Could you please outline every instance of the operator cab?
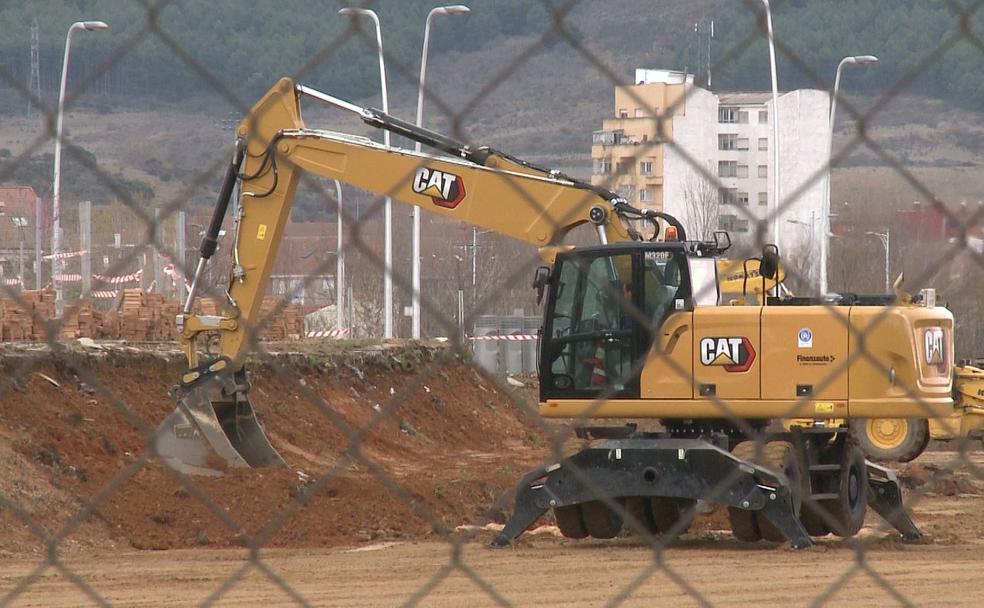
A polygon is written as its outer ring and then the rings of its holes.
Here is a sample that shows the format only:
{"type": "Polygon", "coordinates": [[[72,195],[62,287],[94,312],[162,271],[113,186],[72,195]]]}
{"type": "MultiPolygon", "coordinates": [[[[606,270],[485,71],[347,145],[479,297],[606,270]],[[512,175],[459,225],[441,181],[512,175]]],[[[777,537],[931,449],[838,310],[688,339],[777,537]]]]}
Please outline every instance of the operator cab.
{"type": "Polygon", "coordinates": [[[709,243],[667,241],[663,242],[632,242],[584,248],[558,254],[549,278],[545,277],[549,290],[544,309],[544,324],[540,350],[541,398],[638,398],[640,394],[640,372],[646,361],[653,339],[665,319],[674,311],[691,311],[697,305],[716,306],[719,302],[716,256],[721,252],[709,243]]]}

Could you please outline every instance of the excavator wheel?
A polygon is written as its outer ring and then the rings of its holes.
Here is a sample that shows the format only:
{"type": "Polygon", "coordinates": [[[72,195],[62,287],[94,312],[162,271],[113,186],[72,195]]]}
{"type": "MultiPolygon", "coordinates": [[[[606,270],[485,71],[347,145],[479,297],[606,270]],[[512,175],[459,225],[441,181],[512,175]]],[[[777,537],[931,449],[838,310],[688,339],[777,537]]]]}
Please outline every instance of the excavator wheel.
{"type": "Polygon", "coordinates": [[[586,538],[588,534],[583,521],[580,505],[569,505],[571,506],[555,507],[553,510],[555,520],[562,535],[567,538],[578,539],[586,538]]]}
{"type": "Polygon", "coordinates": [[[694,519],[696,501],[687,499],[660,497],[653,497],[651,501],[651,511],[653,520],[657,529],[663,534],[668,534],[672,532],[674,537],[681,535],[688,531],[694,519]]]}
{"type": "Polygon", "coordinates": [[[805,502],[802,506],[799,518],[804,527],[811,536],[820,537],[829,535],[831,532],[827,519],[831,517],[829,514],[821,514],[822,506],[813,507],[805,502]]]}
{"type": "Polygon", "coordinates": [[[628,519],[623,523],[632,532],[641,536],[640,532],[644,531],[651,535],[657,535],[660,531],[654,519],[653,510],[651,507],[651,498],[643,496],[626,498],[625,507],[627,512],[636,521],[632,522],[628,519]]]}
{"type": "MultiPolygon", "coordinates": [[[[738,540],[746,542],[754,542],[761,540],[762,536],[755,512],[734,507],[728,507],[728,515],[733,534],[738,540]]],[[[756,453],[756,441],[743,441],[735,446],[732,452],[734,456],[743,460],[754,460],[756,453]]]]}
{"type": "MultiPolygon", "coordinates": [[[[803,491],[802,493],[804,475],[801,462],[797,455],[795,447],[790,443],[778,441],[766,444],[763,449],[760,458],[755,461],[762,466],[781,473],[787,477],[792,494],[794,513],[799,517],[801,510],[803,491]]],[[[756,516],[761,534],[764,539],[773,542],[783,542],[787,539],[784,534],[769,521],[761,512],[757,512],[756,516]]]]}
{"type": "Polygon", "coordinates": [[[855,535],[863,526],[867,504],[868,478],[864,452],[854,437],[849,435],[842,453],[838,492],[838,498],[824,500],[820,503],[826,508],[837,525],[833,526],[831,531],[838,536],[847,537],[855,535]]]}
{"type": "MultiPolygon", "coordinates": [[[[736,457],[752,461],[759,465],[783,474],[787,477],[791,489],[794,506],[794,513],[799,516],[802,503],[804,476],[802,464],[793,445],[782,441],[771,442],[763,446],[761,453],[756,454],[756,442],[746,441],[737,445],[732,452],[736,457]]],[[[729,517],[734,535],[741,540],[751,542],[763,539],[773,542],[786,542],[786,536],[761,513],[729,507],[729,517]]]]}
{"type": "Polygon", "coordinates": [[[930,439],[930,434],[928,420],[919,418],[870,418],[853,420],[851,424],[852,433],[857,437],[864,452],[873,461],[908,462],[919,456],[926,448],[930,439]]]}
{"type": "Polygon", "coordinates": [[[587,533],[594,538],[603,539],[611,539],[618,535],[623,525],[623,518],[605,503],[597,500],[584,503],[580,505],[582,518],[587,533]]]}

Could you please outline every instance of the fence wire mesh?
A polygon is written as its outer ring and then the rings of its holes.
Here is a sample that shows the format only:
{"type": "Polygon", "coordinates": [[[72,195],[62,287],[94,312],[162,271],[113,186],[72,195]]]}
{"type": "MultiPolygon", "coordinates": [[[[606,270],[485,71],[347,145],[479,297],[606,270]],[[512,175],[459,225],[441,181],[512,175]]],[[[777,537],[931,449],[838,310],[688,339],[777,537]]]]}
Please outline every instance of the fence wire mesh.
{"type": "MultiPolygon", "coordinates": [[[[309,594],[310,585],[287,574],[269,561],[268,545],[289,523],[312,509],[312,497],[332,491],[352,472],[373,477],[391,501],[399,501],[431,536],[447,544],[446,560],[434,565],[427,577],[405,583],[405,594],[397,601],[408,606],[435,604],[442,587],[452,577],[463,577],[472,583],[471,598],[458,600],[510,606],[527,602],[515,596],[516,587],[502,585],[502,578],[483,559],[480,566],[474,566],[468,546],[489,541],[488,525],[503,524],[503,514],[512,514],[515,488],[495,488],[494,495],[477,495],[472,515],[461,513],[458,521],[468,527],[456,530],[436,508],[407,485],[401,463],[379,457],[365,447],[366,440],[384,424],[399,421],[403,433],[417,433],[404,419],[410,403],[447,375],[445,370],[470,366],[475,382],[491,388],[505,403],[501,405],[515,410],[531,433],[544,437],[538,457],[542,467],[561,462],[575,480],[595,498],[590,508],[598,528],[597,518],[619,522],[615,530],[635,537],[634,545],[612,540],[614,547],[648,547],[652,553],[642,568],[610,585],[602,602],[606,605],[632,604],[643,596],[651,598],[667,593],[683,595],[686,602],[703,606],[732,604],[727,596],[708,593],[709,580],[689,575],[687,565],[673,559],[673,550],[695,517],[706,514],[704,503],[686,502],[670,516],[670,522],[656,525],[647,505],[641,511],[635,498],[614,493],[595,476],[564,459],[570,456],[575,427],[589,426],[625,399],[624,389],[644,375],[647,382],[656,382],[654,374],[671,382],[697,387],[702,382],[690,360],[682,363],[665,341],[656,340],[657,345],[617,370],[609,365],[607,372],[613,379],[593,394],[571,419],[562,424],[544,417],[534,403],[508,383],[503,375],[492,373],[473,361],[472,344],[458,329],[473,327],[481,315],[493,313],[493,302],[527,286],[532,269],[540,264],[539,257],[530,250],[494,275],[494,285],[471,305],[464,319],[437,300],[432,293],[421,293],[421,305],[432,335],[451,336],[447,343],[415,366],[408,380],[399,382],[373,406],[372,413],[355,420],[341,413],[324,391],[299,378],[296,360],[278,355],[277,349],[261,339],[263,332],[289,307],[287,297],[255,318],[245,318],[252,365],[263,366],[264,380],[294,396],[303,406],[330,423],[332,446],[298,446],[318,456],[325,465],[315,475],[301,474],[302,487],[274,512],[256,514],[247,522],[239,521],[227,504],[212,497],[216,484],[207,478],[181,473],[162,463],[155,447],[160,419],[149,416],[142,391],[154,389],[152,385],[121,390],[93,369],[94,361],[62,338],[66,319],[77,313],[87,300],[68,298],[63,315],[47,316],[28,299],[18,285],[2,284],[2,295],[33,316],[32,322],[43,329],[44,348],[24,349],[7,362],[0,385],[0,403],[11,398],[39,376],[58,384],[44,373],[54,365],[59,372],[75,378],[100,405],[92,416],[97,419],[104,416],[103,407],[138,433],[143,445],[137,453],[127,454],[111,472],[103,471],[106,482],[93,493],[74,497],[79,506],[71,517],[54,525],[42,522],[24,494],[0,493],[0,508],[8,515],[7,524],[28,530],[38,548],[38,561],[34,569],[5,577],[5,588],[0,589],[0,605],[19,605],[51,584],[47,579],[53,571],[75,586],[86,599],[98,605],[111,605],[114,589],[103,590],[99,579],[80,573],[82,560],[69,551],[66,559],[66,542],[93,520],[112,521],[103,512],[110,497],[121,496],[138,501],[149,469],[160,473],[152,479],[169,483],[231,531],[245,549],[240,562],[203,597],[182,597],[174,601],[206,605],[244,600],[235,591],[249,576],[262,575],[289,600],[301,605],[321,604],[326,598],[309,594]]],[[[734,213],[749,222],[754,239],[737,243],[731,253],[737,260],[756,255],[770,240],[773,221],[783,221],[784,213],[794,208],[800,198],[826,180],[830,168],[842,165],[853,153],[863,149],[874,155],[881,165],[916,192],[956,230],[956,237],[931,251],[916,276],[906,277],[906,284],[929,285],[950,279],[943,271],[958,262],[984,269],[982,254],[973,248],[971,227],[981,224],[984,208],[968,214],[958,214],[910,169],[906,162],[871,134],[870,122],[896,99],[913,80],[928,70],[958,44],[969,44],[984,54],[984,43],[975,27],[980,1],[964,5],[949,1],[956,28],[933,49],[924,49],[900,79],[864,109],[852,104],[851,97],[837,99],[839,109],[855,123],[854,132],[826,162],[819,162],[804,180],[778,193],[778,205],[769,200],[768,213],[763,216],[747,205],[733,205],[734,213]]],[[[609,87],[621,88],[637,107],[648,108],[651,102],[641,96],[601,50],[569,24],[569,16],[582,3],[572,0],[565,2],[543,2],[542,6],[549,16],[549,27],[527,45],[510,49],[510,59],[463,104],[446,100],[434,86],[423,87],[429,114],[439,115],[450,127],[450,136],[477,150],[487,142],[475,140],[468,125],[477,108],[548,46],[561,45],[603,78],[609,87]]],[[[229,160],[219,155],[170,200],[156,203],[156,213],[102,166],[67,137],[63,136],[64,154],[84,167],[87,173],[108,189],[128,213],[139,219],[143,234],[101,272],[108,277],[121,277],[133,272],[138,258],[145,255],[161,255],[172,262],[181,277],[194,277],[196,259],[192,260],[168,238],[180,213],[188,209],[188,201],[211,194],[229,160]]],[[[828,298],[811,322],[844,332],[853,346],[849,355],[830,362],[812,390],[787,401],[789,408],[773,418],[798,418],[817,404],[814,394],[825,393],[829,387],[848,382],[849,370],[866,369],[865,373],[898,380],[895,385],[896,399],[915,404],[925,419],[938,414],[938,404],[927,401],[923,387],[911,381],[915,378],[894,367],[898,360],[888,360],[872,345],[897,326],[892,324],[906,304],[895,302],[881,307],[862,324],[852,323],[846,307],[828,298]]],[[[69,109],[99,77],[111,70],[116,63],[142,45],[152,41],[166,46],[173,58],[195,73],[210,89],[246,118],[247,137],[271,155],[260,165],[273,172],[300,169],[291,158],[274,148],[275,141],[264,141],[262,134],[249,129],[265,120],[263,115],[250,115],[252,102],[238,95],[231,76],[210,70],[178,41],[163,14],[170,2],[140,2],[146,17],[142,27],[111,53],[104,62],[94,67],[67,92],[64,106],[69,109]]],[[[812,586],[804,596],[809,605],[838,604],[845,598],[837,595],[856,578],[866,578],[866,584],[885,592],[880,596],[902,605],[914,605],[918,600],[908,597],[897,569],[888,575],[880,570],[879,557],[892,528],[869,513],[868,522],[874,532],[830,542],[854,553],[850,562],[815,575],[812,586]]],[[[398,195],[399,188],[381,193],[356,214],[339,203],[335,189],[325,181],[302,173],[301,184],[319,198],[327,208],[338,208],[345,232],[336,254],[361,257],[363,272],[378,280],[386,272],[387,262],[379,247],[379,223],[388,212],[385,197],[398,195]]],[[[632,119],[651,122],[656,138],[636,145],[620,160],[634,167],[654,154],[676,154],[699,178],[710,184],[714,193],[729,187],[719,172],[708,166],[698,150],[690,149],[676,139],[672,127],[673,117],[683,115],[698,89],[688,86],[685,93],[652,115],[632,119]]],[[[748,414],[748,397],[734,398],[710,392],[699,399],[715,411],[711,418],[750,441],[735,452],[756,462],[766,462],[776,428],[757,425],[748,414]]],[[[0,182],[6,182],[38,152],[55,141],[58,108],[46,104],[12,72],[3,67],[0,77],[22,100],[41,110],[46,128],[0,171],[0,182]]],[[[339,46],[358,41],[367,53],[376,53],[376,32],[364,15],[347,16],[347,27],[288,75],[299,83],[331,63],[339,46]]],[[[623,293],[615,283],[594,284],[599,298],[609,303],[608,313],[626,321],[612,329],[628,329],[630,334],[663,335],[664,331],[648,309],[638,304],[643,300],[623,293]]],[[[571,206],[569,218],[547,213],[548,201],[539,200],[519,173],[502,173],[507,195],[532,216],[545,212],[553,231],[563,231],[572,221],[585,216],[585,209],[602,201],[594,191],[584,190],[580,204],[571,206]]],[[[744,8],[755,16],[757,24],[707,68],[719,73],[757,41],[769,38],[765,4],[746,0],[744,8]]],[[[940,480],[958,469],[983,482],[984,474],[972,457],[973,446],[969,440],[960,440],[932,475],[940,480]]],[[[802,72],[817,90],[829,91],[833,84],[827,75],[818,73],[784,40],[781,28],[774,32],[775,53],[802,72]]],[[[336,270],[336,260],[328,257],[304,270],[303,276],[290,285],[289,290],[308,289],[336,270]]],[[[820,297],[813,272],[791,263],[783,266],[787,282],[803,286],[803,291],[820,297]]],[[[410,82],[417,82],[416,64],[408,57],[383,52],[387,68],[410,82]]],[[[414,288],[404,259],[393,262],[392,277],[396,292],[407,301],[414,288]]],[[[709,503],[723,496],[743,471],[737,469],[710,486],[705,493],[709,503]]],[[[905,491],[904,505],[909,512],[921,508],[932,482],[905,491]]],[[[230,484],[237,484],[246,495],[251,491],[250,476],[269,474],[262,471],[229,472],[225,475],[230,484]]],[[[333,581],[333,592],[341,596],[372,581],[362,580],[333,581]]],[[[276,415],[277,401],[268,396],[257,409],[261,421],[276,415]]],[[[835,530],[840,522],[833,514],[821,511],[813,525],[835,530]]],[[[574,258],[573,267],[584,276],[591,276],[592,257],[574,258]]],[[[233,264],[228,239],[220,246],[227,252],[212,262],[212,267],[233,264]]],[[[391,183],[411,183],[418,169],[428,165],[426,159],[391,183]]],[[[737,563],[747,547],[715,538],[726,550],[735,551],[737,563]]],[[[717,296],[714,284],[693,295],[694,302],[717,296]]],[[[617,191],[617,174],[603,175],[600,185],[617,191]]],[[[555,318],[547,320],[557,333],[547,337],[561,338],[564,331],[555,318]]],[[[771,558],[778,562],[788,558],[776,548],[769,548],[771,558]]],[[[592,529],[582,508],[577,526],[592,529]]],[[[550,545],[534,547],[538,553],[548,554],[559,549],[550,545]]],[[[63,262],[53,260],[53,274],[65,274],[63,262]]],[[[447,470],[433,472],[437,477],[457,475],[450,463],[447,470]]],[[[212,294],[224,300],[223,277],[212,294]]],[[[339,348],[364,349],[364,343],[340,343],[339,348]]],[[[735,588],[744,584],[737,568],[732,576],[735,588]]],[[[494,555],[495,560],[511,560],[512,553],[505,551],[494,555]]],[[[144,359],[128,362],[120,358],[119,366],[141,365],[144,359]]],[[[595,372],[606,363],[595,360],[587,371],[595,372]]],[[[243,201],[246,213],[260,198],[243,201]]],[[[54,454],[48,464],[58,467],[61,456],[54,454]]],[[[344,493],[330,503],[336,506],[347,499],[344,493]]],[[[688,547],[708,547],[699,541],[689,541],[688,547]]],[[[275,445],[288,441],[286,437],[273,437],[275,445]]],[[[796,374],[796,369],[782,369],[781,374],[796,374]]],[[[702,72],[695,75],[698,83],[708,75],[702,72]]],[[[114,429],[100,429],[104,435],[113,435],[114,429]]],[[[480,257],[473,241],[471,256],[480,257]]],[[[281,74],[268,74],[271,84],[281,74]]],[[[762,372],[762,387],[766,384],[766,371],[762,372]]],[[[616,559],[610,551],[602,559],[616,559]]],[[[366,539],[353,537],[350,545],[366,539]]],[[[509,151],[522,157],[522,149],[509,151]]],[[[220,277],[229,270],[217,268],[220,277]]],[[[549,514],[540,523],[551,523],[549,514]]],[[[289,463],[293,454],[283,453],[289,463]]],[[[565,329],[573,336],[575,327],[565,329]]],[[[200,346],[215,349],[212,343],[200,346]]],[[[495,432],[492,428],[477,432],[495,432]]]]}

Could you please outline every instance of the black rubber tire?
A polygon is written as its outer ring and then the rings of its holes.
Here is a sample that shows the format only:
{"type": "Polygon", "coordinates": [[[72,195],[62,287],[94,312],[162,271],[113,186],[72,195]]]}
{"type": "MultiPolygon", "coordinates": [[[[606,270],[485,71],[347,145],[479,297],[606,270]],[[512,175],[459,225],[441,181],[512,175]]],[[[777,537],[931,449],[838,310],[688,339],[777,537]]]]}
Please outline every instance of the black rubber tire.
{"type": "Polygon", "coordinates": [[[635,526],[639,526],[651,535],[656,535],[660,532],[654,520],[649,497],[631,497],[626,499],[625,506],[627,513],[635,519],[635,523],[631,523],[627,518],[624,522],[624,525],[630,532],[641,536],[640,531],[635,526]]]}
{"type": "Polygon", "coordinates": [[[745,542],[756,542],[762,539],[761,533],[758,527],[758,521],[754,512],[734,507],[728,507],[728,515],[733,535],[739,540],[745,542]]]}
{"type": "Polygon", "coordinates": [[[849,435],[843,448],[838,491],[839,498],[821,501],[822,505],[827,508],[836,525],[831,526],[831,532],[838,536],[847,537],[856,535],[863,525],[867,506],[868,478],[864,452],[854,437],[849,435]]]}
{"type": "MultiPolygon", "coordinates": [[[[739,540],[746,542],[756,542],[762,539],[755,512],[747,510],[728,506],[728,516],[733,535],[739,540]]],[[[756,452],[756,443],[752,441],[743,441],[734,446],[732,453],[735,457],[745,460],[754,460],[756,452]]]]}
{"type": "Polygon", "coordinates": [[[676,537],[685,533],[689,530],[695,516],[696,501],[691,499],[660,497],[653,497],[651,501],[651,514],[656,527],[661,534],[672,534],[676,537]]]}
{"type": "Polygon", "coordinates": [[[616,537],[621,530],[623,523],[622,517],[602,501],[591,501],[580,505],[582,518],[587,533],[594,538],[603,539],[610,539],[616,537]]]}
{"type": "Polygon", "coordinates": [[[916,418],[906,419],[858,419],[852,420],[850,426],[852,433],[856,436],[861,447],[868,458],[874,461],[889,462],[908,462],[918,457],[926,448],[930,439],[928,420],[916,418]],[[897,442],[886,445],[891,437],[876,438],[879,426],[884,425],[889,422],[893,422],[898,428],[899,437],[897,442]]]}
{"type": "Polygon", "coordinates": [[[580,505],[569,505],[571,506],[555,507],[553,510],[554,517],[558,527],[562,535],[567,538],[578,539],[582,539],[587,537],[588,533],[583,521],[580,505]]]}
{"type": "MultiPolygon", "coordinates": [[[[760,458],[755,461],[762,466],[785,475],[789,482],[792,495],[794,514],[799,517],[801,510],[803,492],[804,474],[802,464],[797,455],[795,447],[789,443],[778,441],[768,443],[764,448],[760,458]]],[[[783,542],[787,540],[785,535],[759,511],[756,515],[760,532],[764,539],[773,542],[783,542]]]]}
{"type": "MultiPolygon", "coordinates": [[[[800,521],[810,536],[821,537],[829,535],[831,531],[827,521],[830,516],[828,513],[826,518],[818,511],[814,511],[814,508],[806,502],[804,502],[799,516],[800,521]]],[[[819,504],[816,509],[824,509],[819,504]]]]}

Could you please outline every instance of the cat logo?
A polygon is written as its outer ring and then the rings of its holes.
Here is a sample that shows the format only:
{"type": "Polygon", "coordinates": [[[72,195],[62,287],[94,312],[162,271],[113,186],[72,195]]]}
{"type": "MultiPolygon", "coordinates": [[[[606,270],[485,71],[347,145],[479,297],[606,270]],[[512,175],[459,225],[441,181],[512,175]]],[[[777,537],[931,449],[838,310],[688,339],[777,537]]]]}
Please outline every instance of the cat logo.
{"type": "Polygon", "coordinates": [[[942,368],[945,362],[944,347],[944,338],[942,328],[936,327],[927,329],[925,333],[925,349],[926,363],[930,365],[938,365],[942,368]]]}
{"type": "Polygon", "coordinates": [[[701,363],[706,366],[723,366],[727,372],[744,372],[750,368],[755,358],[755,352],[749,339],[744,337],[707,337],[700,340],[700,355],[701,363]]]}
{"type": "Polygon", "coordinates": [[[422,167],[417,170],[412,183],[412,190],[416,193],[431,197],[434,204],[444,208],[453,209],[461,202],[465,195],[465,190],[463,182],[459,176],[435,169],[430,169],[426,167],[422,167]]]}

